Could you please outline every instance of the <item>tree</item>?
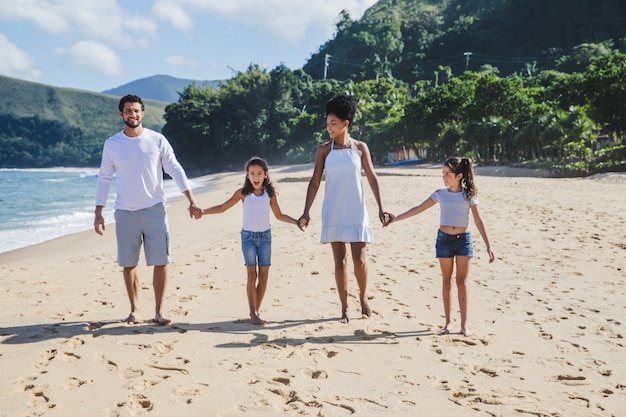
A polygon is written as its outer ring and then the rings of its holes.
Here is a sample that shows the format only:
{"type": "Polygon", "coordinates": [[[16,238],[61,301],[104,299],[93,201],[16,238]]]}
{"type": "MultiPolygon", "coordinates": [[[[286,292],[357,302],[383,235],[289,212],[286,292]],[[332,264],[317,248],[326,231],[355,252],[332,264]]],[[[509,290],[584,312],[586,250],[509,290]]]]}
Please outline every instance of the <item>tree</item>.
{"type": "Polygon", "coordinates": [[[587,102],[590,106],[590,116],[605,127],[610,134],[622,137],[626,131],[626,53],[616,53],[600,57],[594,60],[589,69],[584,75],[582,81],[582,90],[587,102]]]}
{"type": "Polygon", "coordinates": [[[215,166],[220,156],[220,144],[214,140],[214,136],[210,135],[211,131],[210,117],[214,110],[219,107],[218,94],[217,90],[206,86],[200,87],[195,84],[190,84],[180,95],[179,101],[166,106],[164,118],[166,122],[162,130],[171,142],[179,158],[189,170],[196,170],[204,172],[212,170],[208,167],[215,166]]]}

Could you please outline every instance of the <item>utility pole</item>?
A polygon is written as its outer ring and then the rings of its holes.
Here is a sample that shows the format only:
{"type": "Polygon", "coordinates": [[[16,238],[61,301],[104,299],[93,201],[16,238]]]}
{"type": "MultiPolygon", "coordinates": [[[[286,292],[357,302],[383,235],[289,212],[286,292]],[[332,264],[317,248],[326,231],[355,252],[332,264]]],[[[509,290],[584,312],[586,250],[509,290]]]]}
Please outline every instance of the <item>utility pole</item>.
{"type": "Polygon", "coordinates": [[[328,60],[330,56],[329,54],[325,54],[324,67],[324,69],[323,74],[324,72],[323,79],[326,80],[327,78],[327,72],[328,64],[329,66],[328,60]]]}
{"type": "Polygon", "coordinates": [[[468,69],[470,57],[472,54],[472,52],[464,52],[464,55],[466,59],[466,63],[465,70],[466,72],[468,69]]]}

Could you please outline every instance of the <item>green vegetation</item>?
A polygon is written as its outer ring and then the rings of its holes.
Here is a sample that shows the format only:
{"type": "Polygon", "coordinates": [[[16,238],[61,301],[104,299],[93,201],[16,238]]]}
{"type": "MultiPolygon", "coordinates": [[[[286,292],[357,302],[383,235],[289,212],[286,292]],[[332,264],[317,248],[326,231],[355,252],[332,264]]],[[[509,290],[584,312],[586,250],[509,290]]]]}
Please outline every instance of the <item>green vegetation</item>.
{"type": "Polygon", "coordinates": [[[322,79],[326,60],[328,64],[327,75],[332,78],[359,81],[389,75],[411,84],[424,79],[433,80],[436,72],[446,68],[458,76],[467,69],[475,71],[486,65],[497,67],[500,74],[505,76],[522,71],[534,71],[554,69],[558,58],[570,52],[576,45],[622,39],[626,34],[626,3],[621,0],[548,0],[381,0],[365,12],[361,20],[355,21],[345,12],[340,15],[334,38],[323,44],[302,69],[316,79],[322,79]],[[466,52],[470,52],[468,63],[466,52]]]}
{"type": "MultiPolygon", "coordinates": [[[[99,166],[103,142],[123,127],[118,111],[118,97],[78,90],[52,87],[0,76],[0,123],[0,166],[9,167],[91,166],[99,166]]],[[[163,115],[166,104],[154,101],[146,101],[146,115],[144,122],[146,126],[160,130],[164,122],[163,115]]]]}
{"type": "MultiPolygon", "coordinates": [[[[559,170],[562,175],[584,175],[596,172],[626,169],[626,5],[623,1],[553,0],[548,2],[521,0],[381,0],[356,22],[345,11],[339,16],[335,35],[316,52],[302,70],[293,71],[281,65],[269,71],[255,65],[216,86],[191,84],[181,92],[179,100],[166,106],[158,102],[146,110],[146,125],[161,126],[188,172],[203,173],[241,167],[255,153],[268,159],[270,163],[311,163],[318,145],[326,139],[324,105],[332,96],[345,92],[355,95],[360,107],[351,134],[368,143],[377,164],[388,162],[388,153],[401,149],[412,149],[420,156],[437,162],[450,154],[468,155],[483,163],[534,164],[559,170]]],[[[114,97],[23,83],[5,93],[11,104],[0,101],[0,115],[9,117],[0,121],[0,165],[44,166],[48,164],[98,165],[102,142],[120,126],[114,97]],[[29,112],[18,113],[13,97],[20,97],[17,106],[29,112]]],[[[4,91],[19,82],[0,78],[0,91],[4,91]]]]}
{"type": "Polygon", "coordinates": [[[352,128],[353,135],[367,142],[378,164],[386,162],[386,152],[409,147],[421,156],[433,160],[441,160],[452,154],[470,155],[477,161],[513,164],[545,163],[567,175],[579,175],[610,170],[623,170],[626,165],[624,134],[626,130],[626,54],[612,50],[605,55],[589,57],[586,71],[569,74],[553,70],[544,71],[535,76],[512,75],[501,78],[490,69],[478,72],[469,71],[457,76],[447,74],[437,82],[421,81],[411,85],[386,77],[358,82],[330,80],[315,80],[306,73],[278,67],[269,73],[255,65],[214,89],[191,86],[184,91],[179,102],[167,106],[163,131],[172,141],[182,162],[192,170],[204,172],[239,166],[252,154],[263,155],[273,163],[312,162],[317,145],[327,138],[324,131],[324,104],[331,96],[344,92],[355,95],[359,103],[357,117],[352,128]]]}

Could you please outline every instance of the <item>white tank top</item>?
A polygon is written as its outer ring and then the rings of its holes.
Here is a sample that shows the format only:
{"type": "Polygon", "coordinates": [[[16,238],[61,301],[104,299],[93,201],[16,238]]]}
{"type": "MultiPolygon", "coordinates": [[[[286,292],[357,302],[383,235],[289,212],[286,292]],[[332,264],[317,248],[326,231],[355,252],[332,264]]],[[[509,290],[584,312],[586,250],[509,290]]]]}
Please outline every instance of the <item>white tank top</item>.
{"type": "Polygon", "coordinates": [[[261,232],[270,229],[270,197],[264,189],[263,195],[257,196],[253,193],[246,195],[243,202],[243,230],[254,232],[261,232]]]}

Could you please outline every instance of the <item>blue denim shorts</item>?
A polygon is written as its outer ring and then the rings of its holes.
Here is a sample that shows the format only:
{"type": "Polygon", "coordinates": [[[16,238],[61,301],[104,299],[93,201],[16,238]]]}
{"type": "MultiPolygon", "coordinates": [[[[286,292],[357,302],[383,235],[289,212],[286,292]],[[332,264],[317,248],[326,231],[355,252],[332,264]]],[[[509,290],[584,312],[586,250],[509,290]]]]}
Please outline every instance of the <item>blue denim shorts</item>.
{"type": "Polygon", "coordinates": [[[247,267],[252,267],[256,266],[269,267],[271,264],[271,246],[272,238],[270,229],[260,232],[254,232],[243,230],[241,232],[241,242],[245,265],[247,267]]]}
{"type": "Polygon", "coordinates": [[[473,257],[473,244],[470,232],[454,235],[444,233],[439,230],[437,235],[436,246],[436,258],[452,258],[456,256],[464,256],[473,257]]]}

